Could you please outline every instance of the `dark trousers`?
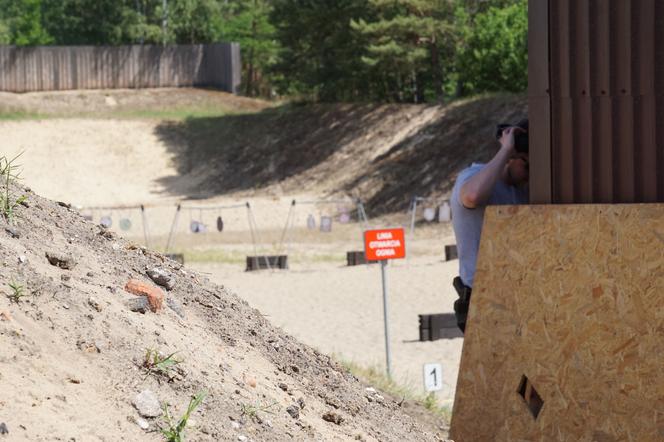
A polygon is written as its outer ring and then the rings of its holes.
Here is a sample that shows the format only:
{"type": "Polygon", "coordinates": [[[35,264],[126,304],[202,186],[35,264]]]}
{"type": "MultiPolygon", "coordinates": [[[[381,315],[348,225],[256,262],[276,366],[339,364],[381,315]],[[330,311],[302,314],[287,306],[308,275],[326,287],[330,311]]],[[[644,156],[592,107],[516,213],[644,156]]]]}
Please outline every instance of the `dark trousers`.
{"type": "Polygon", "coordinates": [[[458,327],[464,334],[468,311],[470,303],[472,288],[467,287],[458,276],[453,279],[453,285],[459,297],[454,303],[454,309],[458,327]]]}

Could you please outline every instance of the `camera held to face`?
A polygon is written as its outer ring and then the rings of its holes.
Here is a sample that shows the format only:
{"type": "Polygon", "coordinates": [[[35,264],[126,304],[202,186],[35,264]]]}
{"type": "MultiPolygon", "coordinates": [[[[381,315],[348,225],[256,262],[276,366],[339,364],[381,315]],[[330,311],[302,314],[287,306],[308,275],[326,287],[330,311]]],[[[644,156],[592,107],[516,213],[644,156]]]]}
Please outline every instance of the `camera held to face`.
{"type": "Polygon", "coordinates": [[[524,119],[515,124],[501,124],[497,126],[496,133],[496,139],[500,139],[504,130],[509,127],[517,127],[523,130],[521,131],[516,131],[514,136],[515,142],[515,150],[520,153],[528,153],[529,149],[528,126],[528,119],[524,119]]]}

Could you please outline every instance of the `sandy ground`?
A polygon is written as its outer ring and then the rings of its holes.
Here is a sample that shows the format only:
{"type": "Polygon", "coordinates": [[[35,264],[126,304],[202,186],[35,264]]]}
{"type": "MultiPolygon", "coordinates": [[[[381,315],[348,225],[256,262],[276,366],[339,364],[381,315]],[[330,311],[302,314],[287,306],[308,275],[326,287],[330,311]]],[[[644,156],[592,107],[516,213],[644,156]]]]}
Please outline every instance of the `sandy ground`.
{"type": "MultiPolygon", "coordinates": [[[[270,321],[303,342],[345,361],[351,361],[362,366],[385,368],[385,350],[381,274],[379,265],[347,267],[338,264],[320,263],[314,268],[283,271],[238,272],[238,265],[198,263],[192,267],[209,275],[212,280],[229,288],[265,314],[270,321]]],[[[454,329],[450,329],[449,338],[430,342],[419,342],[418,314],[451,312],[455,297],[450,280],[458,273],[457,261],[443,262],[441,258],[427,256],[392,262],[387,269],[389,325],[393,378],[417,392],[423,392],[423,363],[440,363],[443,368],[443,389],[437,393],[440,403],[451,407],[455,388],[463,338],[454,329]]]]}
{"type": "MultiPolygon", "coordinates": [[[[338,358],[367,366],[385,366],[385,356],[380,271],[378,266],[345,267],[345,251],[362,249],[358,224],[343,226],[335,223],[333,235],[305,231],[306,217],[311,214],[319,222],[321,215],[338,215],[339,204],[298,205],[294,217],[295,233],[292,238],[291,271],[244,273],[244,256],[254,253],[247,211],[243,208],[202,211],[186,207],[212,207],[243,204],[248,198],[231,196],[183,203],[184,210],[180,213],[172,250],[212,255],[206,263],[202,257],[188,264],[209,274],[211,279],[231,289],[265,314],[275,324],[302,341],[338,358]],[[213,230],[218,216],[224,218],[225,232],[214,237],[188,234],[191,221],[202,221],[213,230]]],[[[3,139],[3,154],[9,156],[22,152],[23,182],[43,196],[85,207],[145,204],[149,246],[163,251],[174,219],[177,197],[166,193],[162,183],[179,179],[163,140],[154,135],[157,122],[146,120],[101,120],[66,119],[37,121],[0,122],[3,139]]],[[[457,271],[458,261],[446,263],[441,260],[443,244],[454,243],[449,226],[441,224],[430,228],[411,245],[411,259],[393,263],[388,270],[390,321],[393,372],[395,379],[421,392],[423,387],[423,364],[437,362],[443,365],[444,389],[437,393],[442,404],[452,404],[463,338],[451,329],[450,339],[418,343],[418,314],[451,312],[455,296],[450,282],[457,271]]],[[[251,198],[252,210],[261,238],[257,239],[259,253],[285,252],[284,245],[278,245],[293,198],[302,201],[314,199],[316,195],[257,195],[251,198]]],[[[139,209],[114,210],[82,210],[97,222],[104,214],[112,217],[114,230],[139,242],[144,242],[143,218],[139,209]],[[132,227],[125,231],[118,228],[120,219],[129,219],[132,227]]],[[[179,185],[184,189],[197,185],[187,176],[179,185]]],[[[393,224],[395,220],[372,220],[372,225],[393,224]]],[[[408,222],[405,215],[399,222],[408,222]]]]}

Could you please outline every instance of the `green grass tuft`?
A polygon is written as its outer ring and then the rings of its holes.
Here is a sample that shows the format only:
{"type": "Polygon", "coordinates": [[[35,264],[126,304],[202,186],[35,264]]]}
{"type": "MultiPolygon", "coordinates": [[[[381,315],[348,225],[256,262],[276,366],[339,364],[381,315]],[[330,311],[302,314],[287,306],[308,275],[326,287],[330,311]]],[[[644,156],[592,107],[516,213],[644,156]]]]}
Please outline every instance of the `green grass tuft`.
{"type": "Polygon", "coordinates": [[[184,432],[189,418],[191,414],[202,402],[207,392],[201,391],[194,396],[190,401],[187,410],[181,418],[176,423],[174,420],[169,411],[168,404],[164,404],[164,417],[167,428],[160,429],[168,442],[180,442],[184,441],[184,432]]]}

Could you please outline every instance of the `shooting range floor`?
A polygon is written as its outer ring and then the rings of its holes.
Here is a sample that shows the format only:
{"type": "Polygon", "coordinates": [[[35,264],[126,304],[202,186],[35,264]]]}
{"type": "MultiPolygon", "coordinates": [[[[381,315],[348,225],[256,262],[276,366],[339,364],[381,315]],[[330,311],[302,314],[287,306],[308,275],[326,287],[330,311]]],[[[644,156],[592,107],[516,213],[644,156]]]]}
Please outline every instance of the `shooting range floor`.
{"type": "MultiPolygon", "coordinates": [[[[263,313],[270,321],[298,339],[328,354],[333,354],[340,360],[353,362],[365,367],[385,368],[385,352],[380,267],[376,265],[347,267],[340,264],[324,263],[283,271],[241,272],[236,264],[197,263],[191,266],[205,273],[214,281],[230,289],[263,313]]],[[[436,394],[440,405],[452,405],[463,339],[454,329],[450,330],[451,338],[428,342],[418,342],[419,336],[418,314],[453,312],[452,306],[456,296],[450,282],[458,271],[458,261],[443,262],[440,256],[415,256],[406,261],[393,261],[388,267],[388,282],[393,374],[396,381],[418,392],[423,392],[423,363],[441,363],[443,368],[443,389],[436,394]]]]}

